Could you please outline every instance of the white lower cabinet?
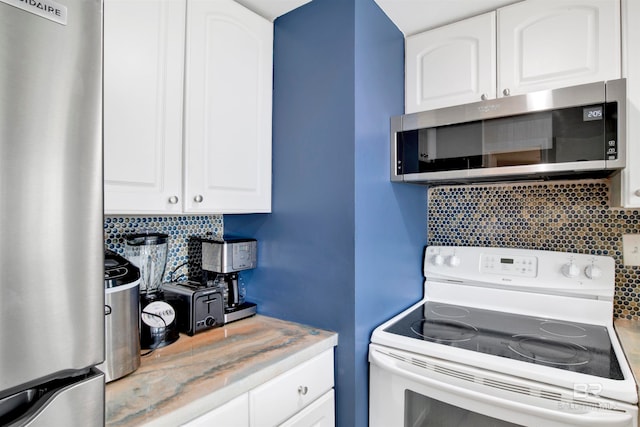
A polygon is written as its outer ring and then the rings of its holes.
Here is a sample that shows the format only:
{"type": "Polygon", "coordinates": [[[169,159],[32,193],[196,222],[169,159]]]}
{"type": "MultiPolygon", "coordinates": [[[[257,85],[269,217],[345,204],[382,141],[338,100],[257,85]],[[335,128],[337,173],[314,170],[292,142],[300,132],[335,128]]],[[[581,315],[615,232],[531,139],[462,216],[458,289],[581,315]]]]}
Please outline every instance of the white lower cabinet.
{"type": "Polygon", "coordinates": [[[186,427],[205,427],[209,426],[228,427],[249,427],[249,408],[248,393],[244,393],[223,405],[183,425],[186,427]]]}
{"type": "Polygon", "coordinates": [[[334,391],[332,389],[319,398],[307,407],[279,426],[281,427],[331,427],[335,426],[335,414],[334,391]]]}
{"type": "Polygon", "coordinates": [[[227,403],[183,425],[185,427],[202,427],[206,426],[227,427],[273,427],[277,426],[296,427],[335,427],[334,378],[334,366],[333,347],[309,360],[252,389],[227,403]]]}
{"type": "Polygon", "coordinates": [[[254,389],[249,392],[250,420],[251,427],[265,427],[279,425],[333,388],[333,350],[329,350],[254,389]]]}

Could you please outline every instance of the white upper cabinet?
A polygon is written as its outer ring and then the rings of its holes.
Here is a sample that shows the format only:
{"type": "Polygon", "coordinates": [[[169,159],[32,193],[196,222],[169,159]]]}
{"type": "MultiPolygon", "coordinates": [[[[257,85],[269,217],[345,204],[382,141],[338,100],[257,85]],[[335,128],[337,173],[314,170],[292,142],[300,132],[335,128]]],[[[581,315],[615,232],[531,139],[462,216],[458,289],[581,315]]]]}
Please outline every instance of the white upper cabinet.
{"type": "Polygon", "coordinates": [[[497,17],[493,12],[467,19],[406,38],[405,112],[410,113],[499,97],[617,78],[621,78],[620,0],[527,0],[497,10],[497,17]]]}
{"type": "Polygon", "coordinates": [[[273,24],[242,6],[232,1],[188,0],[185,96],[185,110],[185,211],[226,213],[271,212],[271,138],[273,24]]]}
{"type": "Polygon", "coordinates": [[[185,32],[185,0],[152,1],[144,0],[107,0],[104,4],[104,158],[105,210],[106,214],[181,212],[182,170],[183,65],[185,32]]]}
{"type": "Polygon", "coordinates": [[[231,0],[105,0],[104,79],[105,213],[110,214],[234,213],[269,212],[271,208],[271,136],[273,23],[231,0]]]}
{"type": "Polygon", "coordinates": [[[614,205],[632,208],[640,207],[640,55],[637,54],[640,50],[640,0],[622,0],[623,33],[623,56],[624,60],[623,75],[627,80],[627,167],[614,180],[614,186],[612,190],[614,198],[614,205]]]}
{"type": "Polygon", "coordinates": [[[405,111],[409,113],[453,105],[467,103],[495,97],[496,89],[496,12],[491,12],[406,38],[405,63],[406,88],[405,111]]]}
{"type": "Polygon", "coordinates": [[[499,9],[498,14],[498,96],[512,95],[606,80],[621,78],[620,6],[618,0],[578,0],[544,1],[529,0],[499,9]]]}

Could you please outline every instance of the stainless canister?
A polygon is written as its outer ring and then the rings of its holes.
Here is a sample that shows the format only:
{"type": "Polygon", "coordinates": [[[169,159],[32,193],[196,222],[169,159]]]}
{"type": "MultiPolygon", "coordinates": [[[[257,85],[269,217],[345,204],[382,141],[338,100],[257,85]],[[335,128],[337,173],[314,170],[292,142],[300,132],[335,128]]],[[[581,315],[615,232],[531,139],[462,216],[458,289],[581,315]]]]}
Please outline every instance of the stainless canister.
{"type": "Polygon", "coordinates": [[[122,377],[136,370],[140,365],[139,304],[139,292],[140,276],[139,269],[124,258],[108,250],[105,256],[105,362],[98,367],[105,373],[105,381],[109,382],[122,377]]]}

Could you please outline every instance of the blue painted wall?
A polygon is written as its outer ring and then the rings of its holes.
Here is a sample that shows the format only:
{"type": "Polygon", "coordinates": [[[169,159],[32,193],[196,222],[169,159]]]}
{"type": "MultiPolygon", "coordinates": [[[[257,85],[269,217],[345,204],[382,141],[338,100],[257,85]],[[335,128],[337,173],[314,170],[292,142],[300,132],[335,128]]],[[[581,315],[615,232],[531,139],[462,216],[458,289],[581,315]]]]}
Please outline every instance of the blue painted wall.
{"type": "Polygon", "coordinates": [[[314,0],[308,4],[278,19],[275,26],[274,52],[273,201],[273,214],[257,215],[224,215],[225,233],[252,236],[259,240],[258,268],[245,274],[249,299],[258,303],[260,313],[336,331],[340,334],[336,352],[336,410],[338,427],[368,426],[368,375],[367,348],[371,332],[378,325],[422,297],[421,255],[426,239],[426,191],[423,187],[389,183],[389,117],[403,112],[403,37],[372,0],[314,0]]]}

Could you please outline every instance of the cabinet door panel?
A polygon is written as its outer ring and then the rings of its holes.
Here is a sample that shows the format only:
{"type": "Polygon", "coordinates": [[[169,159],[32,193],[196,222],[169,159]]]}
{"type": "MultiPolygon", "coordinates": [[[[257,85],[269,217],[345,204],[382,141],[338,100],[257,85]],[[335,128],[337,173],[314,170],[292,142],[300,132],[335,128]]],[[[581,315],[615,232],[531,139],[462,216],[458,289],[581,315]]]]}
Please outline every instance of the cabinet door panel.
{"type": "Polygon", "coordinates": [[[495,11],[406,38],[406,83],[405,112],[409,113],[471,102],[480,101],[483,94],[488,98],[495,98],[496,82],[495,11]]]}
{"type": "Polygon", "coordinates": [[[104,6],[104,148],[105,213],[154,213],[177,212],[181,210],[179,203],[170,203],[169,198],[181,196],[182,170],[182,105],[185,15],[185,0],[154,1],[142,0],[106,0],[104,6]]]}
{"type": "Polygon", "coordinates": [[[611,79],[620,78],[620,8],[617,0],[565,0],[558,2],[523,2],[498,10],[498,65],[499,95],[507,88],[511,95],[516,94],[611,79]]]}
{"type": "Polygon", "coordinates": [[[185,194],[185,212],[241,213],[246,212],[269,212],[271,208],[271,125],[273,24],[231,0],[219,1],[194,0],[189,2],[186,67],[185,151],[186,159],[185,194]]]}
{"type": "Polygon", "coordinates": [[[612,189],[615,204],[629,208],[640,208],[640,54],[639,56],[640,46],[640,2],[636,0],[622,0],[623,15],[623,43],[624,49],[623,53],[624,61],[623,75],[627,80],[627,134],[626,138],[627,144],[627,166],[618,177],[614,177],[612,189]]]}
{"type": "Polygon", "coordinates": [[[279,426],[282,427],[335,427],[335,411],[334,392],[333,389],[319,398],[307,407],[279,426]]]}
{"type": "Polygon", "coordinates": [[[183,425],[183,427],[209,427],[213,426],[230,427],[249,427],[249,409],[248,394],[244,393],[221,406],[183,425]]]}
{"type": "Polygon", "coordinates": [[[252,427],[268,427],[278,425],[333,388],[333,349],[330,349],[310,360],[265,383],[249,392],[250,412],[250,423],[252,427]]]}

